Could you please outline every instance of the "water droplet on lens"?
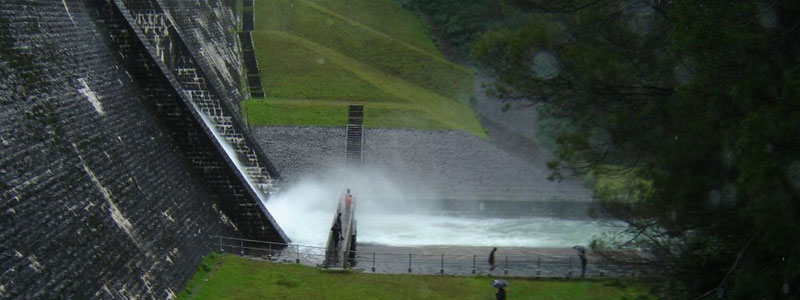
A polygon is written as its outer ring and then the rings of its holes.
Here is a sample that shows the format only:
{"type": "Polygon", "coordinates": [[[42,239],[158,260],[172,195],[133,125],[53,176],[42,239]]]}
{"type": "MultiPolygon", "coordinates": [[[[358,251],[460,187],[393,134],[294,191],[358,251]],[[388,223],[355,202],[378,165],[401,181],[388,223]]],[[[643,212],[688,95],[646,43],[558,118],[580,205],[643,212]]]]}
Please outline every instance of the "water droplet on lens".
{"type": "Polygon", "coordinates": [[[556,56],[548,51],[537,51],[534,56],[531,67],[537,77],[541,78],[546,80],[554,78],[558,76],[560,72],[560,65],[558,60],[556,56]]]}
{"type": "Polygon", "coordinates": [[[723,188],[722,195],[722,201],[726,203],[731,203],[736,201],[737,194],[737,190],[736,186],[732,184],[728,184],[723,188]]]}
{"type": "Polygon", "coordinates": [[[800,189],[800,161],[793,161],[789,166],[787,170],[787,176],[790,183],[794,188],[799,189],[800,189]]]}
{"type": "Polygon", "coordinates": [[[717,190],[712,190],[709,194],[709,199],[711,204],[715,206],[719,205],[721,201],[722,197],[720,192],[717,190]]]}
{"type": "Polygon", "coordinates": [[[778,17],[775,11],[772,7],[762,3],[759,3],[758,20],[760,25],[764,26],[762,27],[773,29],[777,27],[778,23],[778,17]]]}

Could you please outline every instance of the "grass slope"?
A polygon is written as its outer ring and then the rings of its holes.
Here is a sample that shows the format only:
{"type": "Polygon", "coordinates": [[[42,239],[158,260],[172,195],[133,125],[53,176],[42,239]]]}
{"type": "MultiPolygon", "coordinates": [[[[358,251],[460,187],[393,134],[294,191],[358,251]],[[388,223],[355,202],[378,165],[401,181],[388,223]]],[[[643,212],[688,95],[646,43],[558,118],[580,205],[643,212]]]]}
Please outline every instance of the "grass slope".
{"type": "MultiPolygon", "coordinates": [[[[470,70],[381,32],[366,26],[308,0],[269,0],[256,3],[255,13],[259,16],[268,16],[269,22],[262,22],[262,18],[256,19],[256,31],[285,31],[316,43],[373,66],[382,71],[402,78],[447,97],[456,99],[472,87],[472,78],[470,70]],[[280,11],[280,15],[275,14],[280,11]]],[[[337,0],[344,3],[349,0],[337,0]]],[[[351,0],[367,2],[367,0],[351,0]]],[[[362,9],[370,9],[369,5],[362,9]]]]}
{"type": "Polygon", "coordinates": [[[439,58],[443,58],[441,53],[430,37],[427,26],[422,22],[416,22],[416,15],[410,11],[403,8],[401,3],[397,1],[352,1],[330,0],[311,0],[316,4],[346,18],[399,40],[439,58]]]}
{"type": "Polygon", "coordinates": [[[324,49],[318,45],[313,43],[280,31],[253,32],[255,46],[261,55],[260,68],[260,74],[268,97],[288,99],[312,99],[346,101],[401,101],[400,99],[382,90],[344,66],[341,57],[334,57],[335,52],[324,49]]]}
{"type": "MultiPolygon", "coordinates": [[[[315,60],[315,64],[328,66],[317,66],[306,79],[305,72],[287,72],[287,76],[293,76],[296,80],[282,80],[279,74],[269,75],[274,71],[296,66],[295,62],[287,63],[288,67],[279,66],[285,59],[273,59],[274,65],[270,68],[262,68],[262,77],[268,89],[266,106],[256,106],[248,108],[266,110],[267,118],[251,115],[251,123],[259,125],[279,125],[283,124],[343,126],[346,122],[336,123],[328,123],[323,120],[314,125],[314,119],[322,115],[313,111],[312,106],[330,106],[329,101],[303,102],[293,106],[284,100],[304,91],[309,91],[310,97],[297,97],[301,99],[313,99],[336,100],[334,104],[342,105],[353,104],[366,104],[365,119],[366,125],[372,127],[405,127],[429,129],[461,129],[481,136],[485,135],[471,108],[395,76],[389,75],[369,65],[307,40],[284,32],[271,31],[254,33],[255,43],[265,49],[272,49],[276,51],[265,51],[266,57],[278,54],[267,54],[285,52],[273,47],[282,47],[288,44],[296,58],[304,54],[310,55],[297,60],[304,61],[315,60]],[[340,87],[334,86],[337,82],[367,82],[369,85],[357,85],[361,94],[356,97],[336,97],[340,87]],[[308,121],[301,123],[280,123],[287,118],[276,114],[292,114],[291,107],[297,108],[297,118],[308,121]],[[282,85],[274,91],[287,91],[282,94],[272,94],[271,85],[282,85]],[[377,102],[390,102],[395,105],[378,105],[375,110],[368,107],[380,104],[377,102]],[[270,105],[281,105],[280,109],[270,112],[270,105]],[[392,117],[384,121],[380,117],[392,117]],[[282,43],[269,43],[277,40],[282,43]]],[[[350,88],[356,88],[356,84],[351,84],[350,88]]]]}
{"type": "Polygon", "coordinates": [[[429,129],[461,129],[485,138],[485,133],[468,103],[471,95],[472,71],[444,59],[426,35],[423,23],[399,4],[389,0],[262,0],[255,3],[256,29],[253,35],[267,100],[245,104],[253,125],[318,125],[339,126],[344,125],[340,118],[322,116],[326,113],[337,113],[347,104],[366,104],[367,126],[424,128],[429,129]],[[316,102],[293,103],[289,100],[320,100],[316,102]],[[373,120],[380,117],[387,120],[373,120]]]}
{"type": "MultiPolygon", "coordinates": [[[[481,277],[427,276],[348,273],[327,273],[315,268],[299,265],[279,264],[248,259],[232,255],[212,255],[205,259],[198,271],[179,295],[179,299],[494,299],[494,289],[489,286],[491,278],[481,277]]],[[[647,285],[642,282],[626,280],[533,280],[509,278],[508,299],[632,299],[646,294],[647,285]]]]}
{"type": "MultiPolygon", "coordinates": [[[[356,102],[341,102],[327,101],[323,102],[303,100],[268,99],[264,101],[246,101],[242,105],[249,115],[251,124],[257,126],[275,126],[289,124],[304,126],[345,126],[347,121],[347,106],[351,104],[367,104],[356,102]]],[[[412,106],[387,103],[369,103],[365,108],[365,126],[375,128],[379,127],[386,128],[415,128],[435,130],[441,130],[451,128],[423,111],[419,111],[412,106]]]]}

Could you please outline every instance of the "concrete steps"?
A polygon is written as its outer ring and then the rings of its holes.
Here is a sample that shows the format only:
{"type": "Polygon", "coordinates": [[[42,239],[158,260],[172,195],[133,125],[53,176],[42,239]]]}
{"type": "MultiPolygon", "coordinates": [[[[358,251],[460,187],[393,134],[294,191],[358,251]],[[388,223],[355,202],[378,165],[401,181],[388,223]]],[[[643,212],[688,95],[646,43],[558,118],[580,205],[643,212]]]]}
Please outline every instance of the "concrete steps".
{"type": "Polygon", "coordinates": [[[254,53],[254,46],[252,36],[252,32],[254,29],[253,1],[244,1],[243,5],[242,26],[241,31],[239,34],[240,45],[244,62],[246,74],[246,82],[251,98],[265,98],[265,93],[260,79],[259,70],[259,66],[254,53]]]}
{"type": "Polygon", "coordinates": [[[172,105],[156,105],[176,127],[196,128],[192,130],[184,130],[184,134],[176,137],[181,143],[189,145],[185,153],[196,168],[201,170],[210,183],[224,193],[222,197],[231,219],[236,220],[237,227],[244,232],[254,234],[248,238],[264,239],[265,228],[274,228],[282,242],[289,242],[260,201],[278,190],[270,170],[274,170],[265,157],[260,157],[258,147],[238,120],[235,110],[218,95],[220,89],[211,84],[216,74],[204,68],[182,38],[179,31],[163,11],[159,0],[111,0],[133,31],[134,36],[148,49],[143,57],[155,60],[154,62],[143,61],[142,65],[154,74],[162,74],[166,80],[160,87],[156,84],[151,96],[158,103],[163,103],[157,99],[165,94],[171,94],[182,100],[172,105]],[[234,163],[221,159],[219,155],[226,156],[234,163]]]}

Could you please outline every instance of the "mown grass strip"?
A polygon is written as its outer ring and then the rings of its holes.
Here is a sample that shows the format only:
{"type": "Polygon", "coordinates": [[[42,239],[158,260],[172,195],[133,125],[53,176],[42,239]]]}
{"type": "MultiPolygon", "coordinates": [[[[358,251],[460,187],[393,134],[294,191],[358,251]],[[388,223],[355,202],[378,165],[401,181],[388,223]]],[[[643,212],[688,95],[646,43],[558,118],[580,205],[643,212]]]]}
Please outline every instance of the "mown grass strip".
{"type": "MultiPolygon", "coordinates": [[[[213,272],[209,273],[198,272],[179,296],[180,299],[369,299],[379,300],[384,299],[493,299],[495,290],[489,286],[493,278],[479,277],[392,275],[366,274],[353,272],[337,273],[327,273],[316,268],[299,265],[274,263],[248,259],[232,255],[222,255],[219,260],[221,267],[213,272]],[[202,280],[202,285],[194,284],[202,280]]],[[[649,286],[646,282],[639,281],[610,279],[606,280],[533,280],[518,278],[507,278],[509,285],[507,289],[508,299],[557,299],[561,300],[576,299],[641,299],[648,299],[646,293],[649,286]]]]}
{"type": "Polygon", "coordinates": [[[259,2],[256,6],[256,12],[259,17],[256,26],[256,31],[283,31],[303,38],[326,47],[369,65],[384,72],[407,80],[446,97],[468,102],[472,84],[472,73],[467,68],[454,64],[387,35],[358,23],[309,1],[270,0],[259,2]]]}
{"type": "Polygon", "coordinates": [[[341,126],[344,114],[340,113],[344,102],[366,104],[366,126],[434,129],[453,129],[466,131],[481,137],[487,136],[470,105],[472,90],[472,70],[445,60],[426,35],[425,26],[414,14],[402,8],[402,4],[385,0],[260,0],[255,3],[256,27],[253,37],[267,100],[266,105],[251,105],[247,111],[252,125],[306,125],[341,126]],[[318,102],[289,103],[273,101],[287,99],[313,100],[318,102]],[[376,103],[404,103],[398,106],[379,106],[372,108],[376,103]],[[320,102],[335,101],[331,106],[320,102]]]}
{"type": "Polygon", "coordinates": [[[212,253],[203,258],[200,264],[196,269],[196,271],[192,278],[187,283],[177,297],[183,299],[195,299],[195,292],[204,290],[206,284],[215,272],[222,266],[223,256],[217,253],[212,253]]]}
{"type": "Polygon", "coordinates": [[[439,58],[443,58],[443,56],[431,37],[427,26],[417,15],[403,7],[402,3],[395,1],[353,0],[308,0],[352,21],[390,36],[439,58]]]}
{"type": "Polygon", "coordinates": [[[302,126],[345,126],[347,121],[347,106],[339,103],[322,101],[301,101],[283,102],[272,99],[265,100],[250,100],[242,103],[243,113],[247,114],[246,118],[249,123],[254,126],[279,126],[283,125],[302,126]]]}
{"type": "Polygon", "coordinates": [[[258,50],[256,54],[261,66],[260,73],[267,97],[273,98],[296,99],[318,99],[338,101],[368,101],[372,102],[395,101],[403,101],[402,99],[385,91],[363,77],[376,75],[372,74],[355,73],[353,64],[343,61],[343,57],[330,50],[283,32],[272,31],[253,33],[255,46],[258,50]]]}
{"type": "MultiPolygon", "coordinates": [[[[463,130],[481,137],[486,137],[486,133],[478,121],[473,110],[467,105],[443,96],[398,77],[386,73],[370,65],[308,40],[284,32],[271,31],[254,33],[256,44],[267,44],[271,41],[279,41],[283,44],[291,44],[295,54],[306,53],[304,60],[321,59],[336,66],[320,68],[318,73],[309,74],[314,80],[298,80],[293,82],[289,80],[282,83],[287,92],[276,98],[295,98],[306,99],[299,90],[307,89],[318,92],[320,96],[312,95],[311,99],[326,98],[324,94],[338,101],[344,100],[333,96],[333,92],[326,92],[325,87],[330,85],[324,80],[358,80],[363,80],[378,89],[373,91],[368,87],[356,88],[364,93],[363,97],[344,98],[348,100],[375,102],[401,102],[409,104],[403,108],[404,113],[423,112],[425,116],[408,117],[408,120],[415,121],[405,126],[399,125],[400,118],[395,117],[385,122],[390,127],[430,128],[439,129],[439,127],[463,130]],[[426,119],[435,120],[435,122],[425,121],[426,119]],[[340,79],[333,78],[336,74],[340,79]]],[[[281,73],[274,73],[268,68],[262,68],[262,78],[273,78],[280,77],[281,73]]],[[[269,86],[278,84],[283,79],[265,79],[269,91],[269,86]]],[[[283,69],[277,64],[294,64],[287,60],[274,61],[275,69],[283,69]]],[[[259,126],[258,117],[252,117],[251,124],[259,126]]],[[[276,97],[277,92],[266,91],[269,97],[276,97]]],[[[305,123],[289,123],[284,125],[309,125],[305,123]]],[[[390,116],[398,115],[387,112],[381,115],[390,116]]],[[[372,123],[367,119],[367,126],[381,123],[372,123]]],[[[322,119],[318,125],[327,125],[322,119]]],[[[368,118],[380,116],[376,114],[368,118]]],[[[272,120],[265,123],[273,124],[272,120]]],[[[270,45],[262,45],[266,48],[270,45]]]]}
{"type": "Polygon", "coordinates": [[[305,100],[277,99],[272,98],[264,100],[260,99],[242,102],[243,112],[247,113],[251,125],[258,126],[277,126],[290,124],[300,126],[346,126],[347,118],[347,106],[354,104],[365,105],[365,125],[369,128],[417,128],[435,130],[445,130],[450,128],[424,112],[419,111],[412,106],[403,104],[385,103],[341,102],[305,100]]]}

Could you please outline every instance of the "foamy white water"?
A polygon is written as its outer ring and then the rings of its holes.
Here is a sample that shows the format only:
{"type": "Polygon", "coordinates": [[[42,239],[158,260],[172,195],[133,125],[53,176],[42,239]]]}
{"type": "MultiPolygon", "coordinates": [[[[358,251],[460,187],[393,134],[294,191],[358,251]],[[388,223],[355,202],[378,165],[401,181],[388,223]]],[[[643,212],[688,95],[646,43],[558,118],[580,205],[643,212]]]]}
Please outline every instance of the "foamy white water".
{"type": "MultiPolygon", "coordinates": [[[[437,215],[433,213],[396,213],[397,203],[388,204],[384,206],[380,202],[358,197],[360,189],[354,188],[353,191],[356,196],[356,218],[358,222],[358,242],[392,246],[436,246],[441,245],[464,246],[533,247],[570,247],[574,245],[588,245],[593,237],[605,233],[615,233],[623,230],[619,223],[594,220],[571,220],[548,217],[489,218],[437,215]]],[[[285,190],[279,195],[270,199],[266,204],[270,212],[291,240],[296,244],[323,247],[326,242],[333,217],[342,188],[339,184],[320,181],[306,180],[285,190]]]]}
{"type": "Polygon", "coordinates": [[[317,181],[305,181],[284,190],[278,195],[270,199],[265,205],[284,232],[295,244],[320,247],[324,247],[327,240],[328,235],[338,203],[338,187],[327,185],[317,181]]]}
{"type": "Polygon", "coordinates": [[[547,217],[495,218],[461,217],[414,214],[400,215],[373,215],[357,214],[359,230],[358,242],[397,246],[437,246],[441,245],[464,246],[530,247],[570,247],[574,245],[588,245],[594,237],[606,232],[615,233],[623,229],[617,224],[592,220],[570,220],[547,217]]]}
{"type": "MultiPolygon", "coordinates": [[[[398,186],[379,174],[358,176],[350,182],[370,182],[365,186],[353,185],[359,208],[356,212],[359,242],[395,246],[486,246],[509,247],[568,247],[578,244],[586,245],[596,236],[606,233],[617,233],[623,228],[618,224],[593,220],[570,220],[547,217],[501,218],[458,217],[422,213],[410,214],[391,213],[401,206],[416,206],[420,203],[398,203],[407,189],[398,186]],[[391,202],[358,197],[358,191],[373,195],[390,195],[395,197],[391,202]]],[[[276,220],[286,234],[295,244],[321,247],[325,245],[342,188],[343,178],[335,176],[333,181],[307,180],[289,188],[268,201],[247,174],[235,151],[220,134],[206,115],[201,112],[201,116],[248,183],[276,220]]]]}

